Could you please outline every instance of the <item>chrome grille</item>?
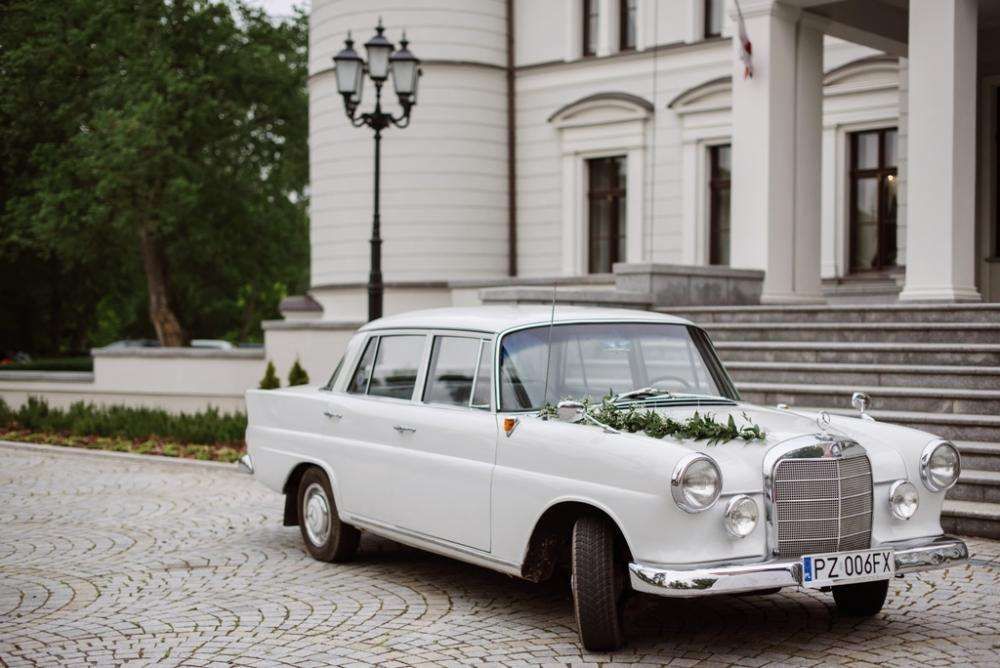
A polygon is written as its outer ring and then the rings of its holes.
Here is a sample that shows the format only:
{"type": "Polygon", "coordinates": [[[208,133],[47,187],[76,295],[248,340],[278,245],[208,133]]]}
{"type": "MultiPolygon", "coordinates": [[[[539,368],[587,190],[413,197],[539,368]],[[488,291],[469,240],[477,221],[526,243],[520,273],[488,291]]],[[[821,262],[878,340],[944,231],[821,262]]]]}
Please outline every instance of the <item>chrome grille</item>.
{"type": "Polygon", "coordinates": [[[843,459],[786,459],[779,461],[774,471],[773,482],[774,517],[777,530],[777,550],[780,557],[796,557],[804,554],[870,548],[872,505],[872,479],[869,459],[864,455],[843,459]]]}

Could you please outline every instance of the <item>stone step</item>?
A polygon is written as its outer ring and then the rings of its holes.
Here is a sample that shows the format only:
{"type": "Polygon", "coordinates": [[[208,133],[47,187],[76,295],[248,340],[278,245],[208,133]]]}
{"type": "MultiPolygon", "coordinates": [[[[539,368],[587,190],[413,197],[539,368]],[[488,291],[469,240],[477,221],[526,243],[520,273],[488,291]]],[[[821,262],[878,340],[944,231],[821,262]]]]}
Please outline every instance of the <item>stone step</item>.
{"type": "Polygon", "coordinates": [[[766,341],[841,342],[934,343],[966,344],[970,343],[997,344],[1000,340],[1000,322],[945,322],[925,323],[921,322],[795,323],[758,322],[742,323],[704,323],[704,327],[714,341],[766,341]]]}
{"type": "MultiPolygon", "coordinates": [[[[958,441],[1000,442],[1000,415],[977,415],[950,413],[932,413],[909,411],[874,410],[869,413],[879,421],[915,428],[949,440],[958,441]]],[[[828,410],[832,413],[856,416],[857,412],[853,410],[809,407],[804,405],[795,408],[804,411],[813,411],[828,410]]]]}
{"type": "Polygon", "coordinates": [[[787,404],[791,406],[822,406],[828,409],[849,409],[851,396],[854,391],[866,392],[871,396],[871,411],[904,411],[945,414],[1000,415],[1000,390],[978,390],[908,387],[887,387],[849,386],[818,384],[752,383],[743,382],[735,384],[745,401],[764,405],[787,404]]]}
{"type": "Polygon", "coordinates": [[[748,382],[809,384],[820,380],[823,384],[911,387],[926,387],[987,390],[1000,388],[1000,367],[929,365],[812,363],[750,361],[727,361],[725,365],[730,374],[737,383],[748,382]]]}
{"type": "Polygon", "coordinates": [[[739,361],[794,362],[811,363],[876,364],[962,365],[1000,366],[1000,343],[969,344],[939,343],[892,343],[864,342],[860,343],[828,342],[761,341],[716,341],[715,346],[724,362],[739,361]]]}
{"type": "Polygon", "coordinates": [[[715,322],[794,322],[808,323],[821,322],[988,322],[1000,323],[1000,303],[982,303],[978,304],[867,304],[727,306],[660,308],[659,311],[683,317],[700,324],[715,322]]]}
{"type": "Polygon", "coordinates": [[[978,536],[996,539],[1000,539],[1000,504],[969,501],[946,500],[942,512],[942,526],[946,532],[962,535],[978,536]]]}
{"type": "Polygon", "coordinates": [[[962,456],[962,464],[964,468],[994,472],[1000,472],[1000,443],[969,441],[954,441],[962,456]]]}
{"type": "Polygon", "coordinates": [[[958,482],[947,494],[948,499],[963,501],[970,501],[1000,504],[1000,472],[969,469],[964,466],[958,482]]]}

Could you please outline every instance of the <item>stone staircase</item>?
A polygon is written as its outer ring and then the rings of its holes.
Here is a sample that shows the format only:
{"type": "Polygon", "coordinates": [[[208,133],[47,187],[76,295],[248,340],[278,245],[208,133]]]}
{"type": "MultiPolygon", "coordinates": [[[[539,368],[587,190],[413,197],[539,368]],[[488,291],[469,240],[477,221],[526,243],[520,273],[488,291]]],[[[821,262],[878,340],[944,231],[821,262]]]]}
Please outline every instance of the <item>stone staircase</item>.
{"type": "Polygon", "coordinates": [[[1000,538],[1000,304],[936,305],[865,304],[798,306],[689,307],[656,309],[690,319],[706,328],[745,400],[768,405],[782,403],[797,407],[853,413],[849,400],[854,391],[864,391],[872,397],[871,414],[877,419],[923,429],[954,441],[963,455],[963,473],[958,484],[948,493],[943,520],[947,531],[1000,538]]]}

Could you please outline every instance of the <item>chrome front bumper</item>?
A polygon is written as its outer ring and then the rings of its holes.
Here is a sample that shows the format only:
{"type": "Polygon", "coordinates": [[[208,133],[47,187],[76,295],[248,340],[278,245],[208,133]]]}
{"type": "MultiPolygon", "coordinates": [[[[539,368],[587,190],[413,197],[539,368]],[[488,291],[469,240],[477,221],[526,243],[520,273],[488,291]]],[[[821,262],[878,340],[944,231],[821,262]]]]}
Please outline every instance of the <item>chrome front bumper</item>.
{"type": "MultiPolygon", "coordinates": [[[[802,579],[801,561],[797,559],[768,561],[757,563],[682,570],[667,569],[635,563],[629,564],[632,589],[636,591],[669,597],[691,597],[720,594],[729,594],[801,585],[802,579]]],[[[937,537],[883,544],[875,546],[895,550],[896,571],[897,575],[943,568],[963,563],[969,559],[968,547],[960,538],[944,535],[937,537]]]]}

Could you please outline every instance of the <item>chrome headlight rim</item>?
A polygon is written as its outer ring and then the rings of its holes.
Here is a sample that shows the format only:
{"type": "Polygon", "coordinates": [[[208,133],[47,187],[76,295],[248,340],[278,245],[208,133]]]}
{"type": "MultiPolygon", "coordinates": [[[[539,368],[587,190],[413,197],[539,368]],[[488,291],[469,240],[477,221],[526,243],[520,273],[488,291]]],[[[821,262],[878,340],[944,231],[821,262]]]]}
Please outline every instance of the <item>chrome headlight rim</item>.
{"type": "Polygon", "coordinates": [[[671,494],[675,503],[681,510],[691,514],[707,511],[715,505],[721,495],[723,483],[721,469],[712,457],[702,453],[692,453],[682,458],[675,466],[671,476],[671,494]],[[691,503],[685,494],[684,483],[685,476],[692,465],[701,461],[706,462],[715,469],[717,481],[715,492],[710,502],[703,506],[699,506],[691,503]]]}
{"type": "Polygon", "coordinates": [[[756,500],[751,496],[744,494],[738,494],[730,498],[726,505],[724,513],[724,525],[729,535],[735,538],[742,539],[752,534],[758,525],[760,517],[760,512],[756,500]],[[740,533],[734,530],[732,525],[731,518],[738,505],[748,502],[753,508],[753,522],[750,530],[745,533],[740,533]]]}
{"type": "Polygon", "coordinates": [[[888,503],[892,516],[903,521],[908,521],[914,516],[919,508],[920,502],[919,491],[916,486],[908,480],[901,479],[896,481],[890,486],[888,498],[888,503]],[[900,488],[907,487],[912,488],[916,498],[913,512],[909,515],[902,514],[894,501],[900,488]]]}
{"type": "Polygon", "coordinates": [[[948,440],[940,439],[936,439],[928,444],[922,452],[920,460],[920,477],[925,487],[932,492],[944,492],[953,487],[958,481],[961,471],[961,456],[956,446],[948,440]],[[934,481],[930,473],[929,468],[930,462],[935,452],[942,447],[946,447],[951,448],[955,455],[956,461],[956,469],[954,477],[947,485],[940,485],[934,481]]]}

